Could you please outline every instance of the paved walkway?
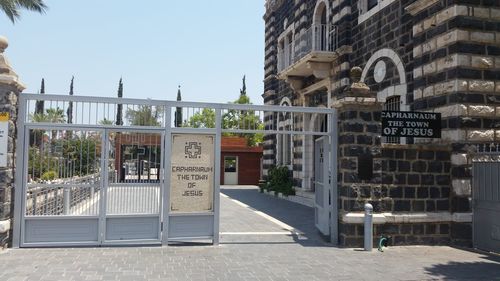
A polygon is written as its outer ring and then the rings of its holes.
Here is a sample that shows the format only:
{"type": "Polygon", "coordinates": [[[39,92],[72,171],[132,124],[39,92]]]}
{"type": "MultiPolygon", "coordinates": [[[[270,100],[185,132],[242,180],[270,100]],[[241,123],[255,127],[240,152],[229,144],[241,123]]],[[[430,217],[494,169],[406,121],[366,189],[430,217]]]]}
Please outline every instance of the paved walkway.
{"type": "Polygon", "coordinates": [[[133,247],[60,249],[19,249],[0,252],[0,280],[207,280],[402,280],[500,280],[500,256],[478,253],[447,247],[391,247],[382,253],[376,251],[368,253],[354,249],[341,249],[329,246],[317,235],[313,225],[313,209],[258,193],[257,189],[228,187],[223,189],[221,201],[221,245],[217,247],[207,246],[133,247]]]}

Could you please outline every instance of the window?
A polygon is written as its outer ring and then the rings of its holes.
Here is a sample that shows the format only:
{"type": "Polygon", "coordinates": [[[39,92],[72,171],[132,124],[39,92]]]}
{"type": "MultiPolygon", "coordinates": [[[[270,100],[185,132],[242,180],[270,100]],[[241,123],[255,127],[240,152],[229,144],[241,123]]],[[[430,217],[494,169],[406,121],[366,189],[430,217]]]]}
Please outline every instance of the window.
{"type": "Polygon", "coordinates": [[[372,9],[373,8],[378,4],[378,0],[367,0],[367,11],[372,9]]]}
{"type": "MultiPolygon", "coordinates": [[[[279,134],[277,137],[278,146],[277,144],[277,152],[278,156],[277,163],[281,165],[292,165],[292,152],[293,148],[292,143],[292,136],[289,134],[279,134]]],[[[287,112],[279,113],[279,122],[278,127],[279,131],[289,131],[293,130],[292,123],[291,113],[287,112]]],[[[281,106],[290,106],[289,99],[285,99],[287,100],[282,101],[281,106]]]]}
{"type": "Polygon", "coordinates": [[[226,156],[224,159],[224,172],[237,172],[237,158],[232,156],[226,156]]]}
{"type": "Polygon", "coordinates": [[[289,32],[282,38],[280,40],[278,44],[278,71],[282,71],[283,70],[292,64],[293,60],[293,33],[289,32]]]}
{"type": "Polygon", "coordinates": [[[359,0],[358,3],[359,14],[358,19],[358,24],[360,24],[392,3],[393,3],[397,0],[359,0]]]}

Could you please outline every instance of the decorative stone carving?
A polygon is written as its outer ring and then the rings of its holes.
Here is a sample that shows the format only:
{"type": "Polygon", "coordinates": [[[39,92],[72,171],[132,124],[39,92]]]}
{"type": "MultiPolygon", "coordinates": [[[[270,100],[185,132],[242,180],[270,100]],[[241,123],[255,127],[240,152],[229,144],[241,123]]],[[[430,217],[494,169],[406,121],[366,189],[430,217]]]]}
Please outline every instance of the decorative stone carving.
{"type": "Polygon", "coordinates": [[[365,96],[369,94],[370,93],[370,89],[365,83],[361,81],[361,77],[363,70],[359,67],[353,67],[350,72],[350,76],[352,84],[351,85],[348,91],[351,93],[349,96],[359,96],[357,95],[365,96]]]}

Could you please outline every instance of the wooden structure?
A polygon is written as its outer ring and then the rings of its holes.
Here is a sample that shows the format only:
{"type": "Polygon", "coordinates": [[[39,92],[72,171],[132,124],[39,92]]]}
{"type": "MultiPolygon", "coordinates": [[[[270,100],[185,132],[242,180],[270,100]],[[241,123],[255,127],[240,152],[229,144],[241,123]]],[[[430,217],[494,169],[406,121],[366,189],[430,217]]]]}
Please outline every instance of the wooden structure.
{"type": "Polygon", "coordinates": [[[253,185],[257,185],[261,177],[261,161],[263,153],[263,146],[249,147],[247,144],[247,140],[243,137],[231,136],[222,137],[221,148],[221,172],[220,179],[222,184],[253,185]]]}

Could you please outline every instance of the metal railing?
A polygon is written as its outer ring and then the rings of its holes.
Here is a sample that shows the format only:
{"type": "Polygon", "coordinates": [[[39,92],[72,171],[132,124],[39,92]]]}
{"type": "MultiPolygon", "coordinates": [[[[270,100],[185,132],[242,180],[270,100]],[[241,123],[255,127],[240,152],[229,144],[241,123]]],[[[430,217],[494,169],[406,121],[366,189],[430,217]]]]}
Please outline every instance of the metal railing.
{"type": "Polygon", "coordinates": [[[57,180],[49,183],[30,183],[27,185],[26,204],[26,216],[48,216],[71,215],[87,215],[93,216],[98,215],[98,207],[100,184],[100,173],[83,177],[76,177],[72,179],[57,180]]]}
{"type": "Polygon", "coordinates": [[[281,72],[301,59],[311,52],[334,52],[338,46],[338,40],[337,27],[333,25],[328,25],[323,24],[319,25],[314,25],[301,34],[297,36],[290,42],[285,42],[282,48],[278,48],[278,72],[281,72]]]}
{"type": "Polygon", "coordinates": [[[181,121],[181,128],[204,129],[220,129],[222,133],[271,134],[314,135],[329,135],[329,132],[322,132],[317,128],[299,125],[304,121],[316,118],[322,118],[333,113],[331,109],[307,107],[256,105],[249,104],[184,102],[119,98],[39,94],[23,94],[23,104],[25,111],[23,118],[24,124],[29,126],[40,135],[44,135],[50,141],[53,135],[56,139],[65,138],[67,133],[75,128],[82,127],[90,133],[89,139],[96,134],[91,132],[104,128],[113,129],[163,129],[167,127],[175,127],[174,121],[177,113],[181,121]],[[47,118],[36,114],[36,101],[44,101],[44,112],[51,111],[63,112],[64,118],[47,118]],[[303,120],[286,128],[279,127],[280,122],[284,120],[285,115],[292,120],[303,120]],[[219,113],[222,119],[219,125],[215,120],[219,113]],[[67,120],[71,118],[71,124],[67,120]]]}

